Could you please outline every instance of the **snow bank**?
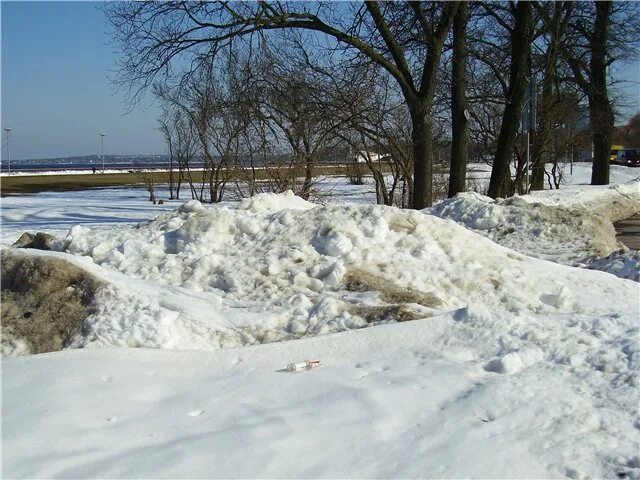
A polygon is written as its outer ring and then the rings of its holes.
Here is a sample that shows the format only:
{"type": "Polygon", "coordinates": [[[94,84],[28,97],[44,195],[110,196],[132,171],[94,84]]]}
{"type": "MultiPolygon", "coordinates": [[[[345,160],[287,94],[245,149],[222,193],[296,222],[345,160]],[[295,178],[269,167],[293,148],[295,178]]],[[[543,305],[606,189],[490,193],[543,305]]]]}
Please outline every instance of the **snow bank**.
{"type": "MultiPolygon", "coordinates": [[[[59,252],[26,252],[68,259],[107,285],[96,294],[95,311],[72,347],[150,347],[174,350],[88,349],[62,354],[8,359],[3,365],[5,475],[16,477],[151,477],[164,476],[277,477],[615,477],[640,478],[637,442],[640,354],[638,342],[638,284],[601,272],[564,266],[516,253],[454,222],[421,212],[371,205],[317,206],[288,195],[262,195],[241,203],[205,207],[195,201],[131,228],[93,229],[79,226],[72,228],[59,252]],[[303,374],[281,373],[287,363],[316,357],[323,361],[323,367],[303,374]]],[[[531,206],[543,222],[547,208],[531,206]]],[[[508,207],[527,209],[518,202],[508,207]]]]}
{"type": "Polygon", "coordinates": [[[530,195],[495,200],[475,193],[464,193],[442,202],[427,211],[441,218],[448,218],[488,237],[497,243],[527,255],[569,265],[575,265],[589,257],[605,257],[623,248],[616,239],[612,222],[629,217],[640,210],[640,182],[631,184],[600,187],[571,187],[561,190],[534,192],[530,195]]]}
{"type": "MultiPolygon", "coordinates": [[[[99,266],[140,280],[142,291],[165,285],[199,294],[203,301],[225,306],[225,312],[206,312],[206,305],[192,311],[172,308],[160,293],[154,301],[140,300],[148,296],[131,293],[134,284],[119,277],[116,283],[127,283],[127,302],[117,294],[102,299],[101,308],[91,319],[87,335],[73,345],[130,345],[166,348],[216,348],[281,340],[359,328],[375,323],[398,320],[397,315],[419,318],[473,304],[516,312],[557,310],[557,303],[546,301],[567,285],[581,284],[597,298],[600,290],[591,283],[572,278],[579,275],[571,269],[560,272],[502,247],[454,223],[418,212],[378,206],[315,206],[289,195],[262,195],[241,203],[205,208],[194,202],[135,227],[104,232],[77,226],[70,231],[63,249],[77,256],[87,256],[99,266]],[[371,291],[354,291],[343,284],[344,275],[353,270],[363,271],[373,278],[371,291]],[[383,302],[385,288],[413,292],[398,303],[383,302]],[[402,305],[403,310],[383,308],[392,305],[402,305]],[[117,321],[109,312],[117,310],[117,321]],[[292,205],[298,209],[283,208],[292,205]]],[[[575,311],[585,308],[579,301],[575,309],[570,306],[564,310],[575,311]]]]}
{"type": "Polygon", "coordinates": [[[560,190],[535,191],[520,198],[532,203],[540,203],[550,206],[577,207],[583,208],[592,213],[598,214],[613,222],[625,219],[640,211],[640,180],[637,180],[622,184],[613,184],[604,186],[578,185],[568,186],[560,190]]]}

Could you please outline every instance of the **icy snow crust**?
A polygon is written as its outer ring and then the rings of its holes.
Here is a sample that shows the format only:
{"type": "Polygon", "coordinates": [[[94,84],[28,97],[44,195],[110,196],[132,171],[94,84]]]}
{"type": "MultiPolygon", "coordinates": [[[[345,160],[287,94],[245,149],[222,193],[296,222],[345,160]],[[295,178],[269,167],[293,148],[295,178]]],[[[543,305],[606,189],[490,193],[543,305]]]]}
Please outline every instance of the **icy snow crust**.
{"type": "Polygon", "coordinates": [[[193,201],[135,227],[94,230],[75,226],[57,252],[26,251],[22,254],[60,256],[81,266],[109,285],[99,295],[85,335],[74,339],[73,347],[127,346],[218,351],[202,352],[92,349],[41,356],[6,359],[3,366],[5,475],[12,477],[258,477],[616,477],[640,478],[637,407],[639,398],[638,284],[601,272],[564,266],[517,253],[453,222],[420,212],[377,206],[317,206],[289,194],[264,194],[236,204],[207,207],[193,201]],[[281,373],[287,363],[316,357],[324,361],[322,368],[303,374],[281,373]],[[421,320],[397,324],[397,303],[421,320]],[[56,439],[46,453],[32,447],[35,437],[56,439]]]}

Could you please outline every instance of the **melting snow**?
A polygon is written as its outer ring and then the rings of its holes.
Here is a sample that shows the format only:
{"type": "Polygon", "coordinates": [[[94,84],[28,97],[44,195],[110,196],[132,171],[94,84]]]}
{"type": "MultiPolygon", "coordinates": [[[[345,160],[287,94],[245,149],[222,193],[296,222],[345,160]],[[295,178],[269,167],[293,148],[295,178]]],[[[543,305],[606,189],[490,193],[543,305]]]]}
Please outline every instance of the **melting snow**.
{"type": "MultiPolygon", "coordinates": [[[[84,334],[75,338],[69,350],[54,354],[9,358],[3,360],[3,473],[9,477],[495,477],[640,477],[637,407],[639,398],[638,284],[603,272],[562,265],[577,262],[578,256],[617,248],[603,204],[619,196],[615,190],[602,188],[563,197],[558,193],[494,202],[470,193],[436,207],[431,212],[454,219],[479,232],[434,215],[373,205],[316,205],[288,194],[257,196],[239,203],[205,207],[193,201],[135,226],[73,227],[54,252],[23,251],[23,255],[49,255],[65,258],[100,278],[107,285],[98,295],[84,334]],[[322,359],[320,368],[296,375],[281,372],[289,362],[322,359]]],[[[632,198],[637,185],[618,187],[632,198]]]]}

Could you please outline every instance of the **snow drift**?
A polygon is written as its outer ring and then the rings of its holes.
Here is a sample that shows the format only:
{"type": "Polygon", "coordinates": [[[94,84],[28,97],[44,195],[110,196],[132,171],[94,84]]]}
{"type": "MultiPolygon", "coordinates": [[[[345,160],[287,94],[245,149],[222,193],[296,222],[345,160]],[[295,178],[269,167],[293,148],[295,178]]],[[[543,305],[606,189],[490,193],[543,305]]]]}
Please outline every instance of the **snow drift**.
{"type": "Polygon", "coordinates": [[[371,205],[315,205],[288,194],[264,194],[237,204],[208,207],[193,201],[132,228],[92,229],[75,226],[53,252],[24,252],[66,259],[101,281],[84,334],[75,337],[72,345],[87,350],[5,360],[5,474],[10,476],[209,477],[525,477],[640,477],[640,460],[637,455],[637,401],[639,397],[638,284],[603,272],[570,267],[523,255],[451,221],[421,212],[371,205]],[[297,375],[278,372],[288,363],[315,357],[324,362],[317,371],[297,375]],[[30,447],[36,435],[57,440],[49,454],[30,447]],[[90,348],[125,346],[162,348],[170,351],[90,348]],[[64,382],[48,382],[52,368],[64,382]]]}
{"type": "MultiPolygon", "coordinates": [[[[422,213],[374,205],[316,206],[291,195],[263,194],[241,203],[206,208],[194,201],[133,228],[114,229],[108,233],[75,226],[60,248],[78,257],[88,258],[98,279],[113,276],[112,286],[97,294],[97,312],[89,318],[84,335],[73,342],[73,346],[132,346],[162,348],[218,348],[277,341],[360,328],[382,322],[429,317],[439,313],[467,308],[506,312],[512,316],[543,313],[610,314],[610,306],[591,301],[584,303],[581,298],[598,298],[605,280],[585,281],[583,272],[522,256],[452,222],[422,213]],[[364,288],[349,280],[356,272],[367,277],[364,288]]],[[[626,286],[620,291],[629,293],[634,288],[626,286]]]]}
{"type": "MultiPolygon", "coordinates": [[[[426,211],[430,214],[449,219],[490,238],[497,243],[524,254],[568,265],[576,265],[594,258],[603,258],[626,248],[616,240],[613,222],[627,218],[640,211],[640,183],[634,183],[604,187],[571,187],[561,190],[533,192],[528,195],[495,200],[472,192],[459,194],[454,198],[446,200],[426,211]]],[[[614,273],[620,269],[605,267],[603,263],[603,269],[614,273]]]]}

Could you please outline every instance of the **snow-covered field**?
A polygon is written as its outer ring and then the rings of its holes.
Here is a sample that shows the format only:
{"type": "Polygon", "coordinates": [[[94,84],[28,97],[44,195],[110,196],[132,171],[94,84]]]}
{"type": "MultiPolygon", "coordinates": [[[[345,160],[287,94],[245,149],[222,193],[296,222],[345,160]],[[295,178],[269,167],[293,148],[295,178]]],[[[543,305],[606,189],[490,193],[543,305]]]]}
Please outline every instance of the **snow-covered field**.
{"type": "MultiPolygon", "coordinates": [[[[3,476],[8,478],[149,477],[412,478],[420,477],[551,478],[640,478],[638,402],[640,398],[639,284],[608,273],[573,267],[586,257],[604,257],[618,249],[610,220],[640,207],[640,183],[608,187],[575,187],[495,202],[476,194],[465,194],[422,213],[371,205],[371,184],[355,188],[330,178],[323,184],[342,194],[338,203],[314,204],[287,194],[265,194],[238,202],[206,207],[194,202],[150,206],[140,188],[2,198],[2,242],[9,243],[24,230],[50,230],[61,238],[53,252],[21,251],[25,255],[45,255],[68,259],[104,282],[83,333],[63,352],[3,359],[3,476]],[[314,358],[322,360],[322,367],[295,375],[284,371],[287,363],[314,358]]],[[[611,177],[631,175],[626,168],[611,177]]]]}

